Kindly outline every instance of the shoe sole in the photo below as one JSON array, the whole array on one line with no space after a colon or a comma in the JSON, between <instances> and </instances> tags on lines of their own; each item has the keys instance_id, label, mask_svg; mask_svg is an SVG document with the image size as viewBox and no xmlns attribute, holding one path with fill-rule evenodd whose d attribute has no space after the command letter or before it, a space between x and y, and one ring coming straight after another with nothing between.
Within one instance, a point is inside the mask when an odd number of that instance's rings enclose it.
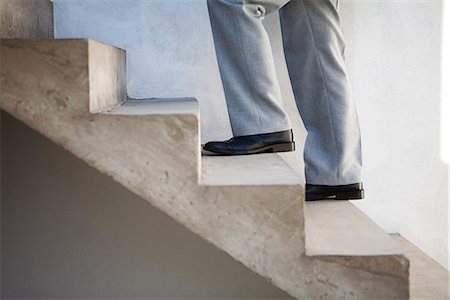
<instances>
[{"instance_id":1,"label":"shoe sole","mask_svg":"<svg viewBox=\"0 0 450 300\"><path fill-rule=\"evenodd\" d=\"M286 152L290 152L295 151L295 142L291 142L289 143L285 143L275 144L256 149L248 151L235 151L231 153L221 152L217 152L206 149L204 150L220 155L225 155L229 156L234 155L249 155L254 154L269 153Z\"/></svg>"},{"instance_id":2,"label":"shoe sole","mask_svg":"<svg viewBox=\"0 0 450 300\"><path fill-rule=\"evenodd\" d=\"M285 152L290 152L295 151L295 142L290 142L292 143L286 143L271 145L269 149L265 150L264 153L268 153Z\"/></svg>"},{"instance_id":3,"label":"shoe sole","mask_svg":"<svg viewBox=\"0 0 450 300\"><path fill-rule=\"evenodd\" d=\"M318 195L314 195L308 194L307 193L305 202L306 201L328 200L360 200L364 199L365 195L364 194L364 190L359 190L357 191L342 191L335 193L325 193Z\"/></svg>"}]
</instances>

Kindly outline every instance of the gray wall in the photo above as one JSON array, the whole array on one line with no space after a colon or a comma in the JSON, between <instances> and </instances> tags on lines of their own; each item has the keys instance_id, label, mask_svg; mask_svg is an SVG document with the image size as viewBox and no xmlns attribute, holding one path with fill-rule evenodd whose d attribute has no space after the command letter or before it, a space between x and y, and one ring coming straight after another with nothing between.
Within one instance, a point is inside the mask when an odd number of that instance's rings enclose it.
<instances>
[{"instance_id":1,"label":"gray wall","mask_svg":"<svg viewBox=\"0 0 450 300\"><path fill-rule=\"evenodd\" d=\"M118 184L2 111L1 118L1 222L2 299L12 298L79 299L137 299L291 299L288 295L271 285L220 250L209 244Z\"/></svg>"}]
</instances>

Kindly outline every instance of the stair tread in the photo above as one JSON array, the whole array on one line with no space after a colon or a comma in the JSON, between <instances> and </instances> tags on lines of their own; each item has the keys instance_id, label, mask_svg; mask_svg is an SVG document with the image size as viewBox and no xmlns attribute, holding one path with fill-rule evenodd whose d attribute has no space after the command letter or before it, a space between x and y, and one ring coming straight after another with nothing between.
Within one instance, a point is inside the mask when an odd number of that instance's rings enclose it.
<instances>
[{"instance_id":1,"label":"stair tread","mask_svg":"<svg viewBox=\"0 0 450 300\"><path fill-rule=\"evenodd\" d=\"M199 110L198 101L194 98L151 98L149 99L132 99L128 100L106 112L103 114L120 115L178 115L182 114L185 115L199 115Z\"/></svg>"},{"instance_id":2,"label":"stair tread","mask_svg":"<svg viewBox=\"0 0 450 300\"><path fill-rule=\"evenodd\" d=\"M202 156L202 171L201 184L206 185L224 186L239 185L297 185L303 183L299 177L283 159L277 154L268 153L268 154L231 156Z\"/></svg>"},{"instance_id":3,"label":"stair tread","mask_svg":"<svg viewBox=\"0 0 450 300\"><path fill-rule=\"evenodd\" d=\"M371 256L394 255L400 255L404 254L404 250L401 244L390 236L370 219L354 205L348 201L342 201L330 200L326 201L306 202L305 209L305 222L306 254L310 256L321 255L350 256Z\"/></svg>"}]
</instances>

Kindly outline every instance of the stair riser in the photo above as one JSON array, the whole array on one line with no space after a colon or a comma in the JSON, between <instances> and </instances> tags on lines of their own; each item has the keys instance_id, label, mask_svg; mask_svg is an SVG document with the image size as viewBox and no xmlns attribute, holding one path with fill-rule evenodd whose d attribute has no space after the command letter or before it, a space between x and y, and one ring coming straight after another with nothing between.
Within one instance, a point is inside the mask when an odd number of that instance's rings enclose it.
<instances>
[{"instance_id":1,"label":"stair riser","mask_svg":"<svg viewBox=\"0 0 450 300\"><path fill-rule=\"evenodd\" d=\"M0 0L0 39L51 39L54 37L53 14L53 3L49 0Z\"/></svg>"},{"instance_id":2,"label":"stair riser","mask_svg":"<svg viewBox=\"0 0 450 300\"><path fill-rule=\"evenodd\" d=\"M309 258L304 262L305 270L304 283L306 284L305 293L299 299L346 299L356 300L362 299L366 300L397 299L409 299L409 282L408 275L401 271L400 274L393 274L392 269L398 268L401 264L392 265L392 260L384 265L390 270L386 273L374 270L370 271L370 268L364 267L358 268L357 264L353 261L354 257L349 258L341 257L329 258L328 261L315 258ZM379 266L374 268L379 269Z\"/></svg>"},{"instance_id":3,"label":"stair riser","mask_svg":"<svg viewBox=\"0 0 450 300\"><path fill-rule=\"evenodd\" d=\"M0 71L0 79L2 83L2 98L15 97L19 102L28 99L44 99L48 101L39 101L40 107L33 106L32 114L46 114L47 109L46 105L59 108L59 111L69 110L74 114L84 115L104 111L126 99L126 81L125 54L123 50L104 45L93 41L77 40L30 41L26 40L1 40L0 51L0 58L2 62L2 67ZM4 101L6 105L15 101Z\"/></svg>"},{"instance_id":4,"label":"stair riser","mask_svg":"<svg viewBox=\"0 0 450 300\"><path fill-rule=\"evenodd\" d=\"M89 95L90 99L89 104L89 109L91 113L98 113L110 109L127 98L126 91L126 55L125 51L105 45L97 43L93 41L89 41L88 47L89 59Z\"/></svg>"}]
</instances>

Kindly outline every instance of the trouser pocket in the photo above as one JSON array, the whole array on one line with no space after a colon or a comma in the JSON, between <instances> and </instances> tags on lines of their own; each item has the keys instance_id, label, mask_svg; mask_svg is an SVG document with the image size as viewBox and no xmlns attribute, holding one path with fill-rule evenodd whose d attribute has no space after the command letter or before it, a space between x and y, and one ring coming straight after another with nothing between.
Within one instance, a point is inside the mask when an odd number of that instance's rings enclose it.
<instances>
[{"instance_id":1,"label":"trouser pocket","mask_svg":"<svg viewBox=\"0 0 450 300\"><path fill-rule=\"evenodd\" d=\"M260 18L278 10L286 4L292 0L214 0L219 1L227 2L231 4L239 4L243 5L243 8L246 13L251 16Z\"/></svg>"}]
</instances>

